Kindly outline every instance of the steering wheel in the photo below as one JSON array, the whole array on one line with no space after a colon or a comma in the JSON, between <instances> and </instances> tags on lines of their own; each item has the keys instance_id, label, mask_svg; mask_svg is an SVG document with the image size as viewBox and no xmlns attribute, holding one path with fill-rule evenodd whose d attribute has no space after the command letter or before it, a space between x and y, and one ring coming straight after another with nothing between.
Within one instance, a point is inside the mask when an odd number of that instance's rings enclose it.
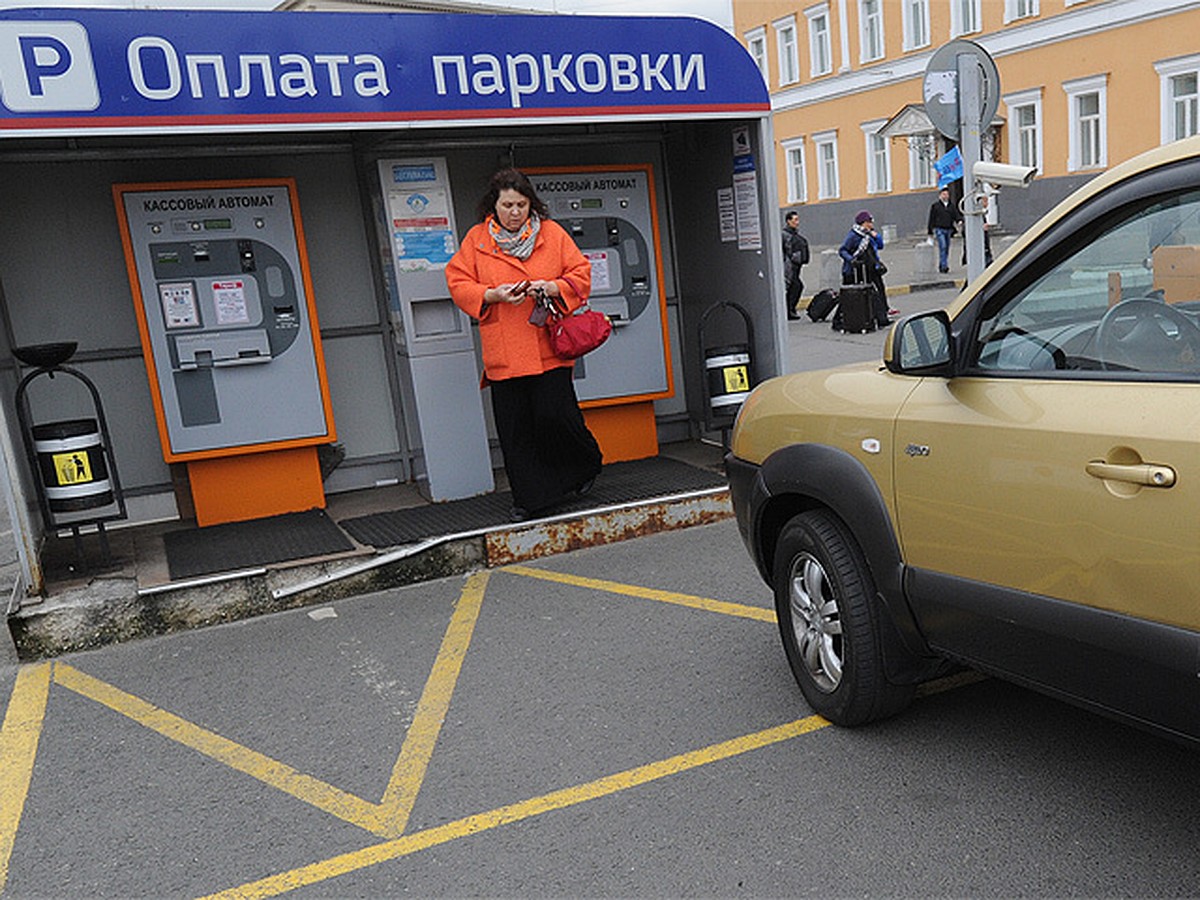
<instances>
[{"instance_id":1,"label":"steering wheel","mask_svg":"<svg viewBox=\"0 0 1200 900\"><path fill-rule=\"evenodd\" d=\"M1200 373L1200 327L1185 313L1158 299L1139 297L1124 300L1111 307L1100 320L1095 333L1096 352L1101 368L1152 372L1187 372Z\"/></svg>"}]
</instances>

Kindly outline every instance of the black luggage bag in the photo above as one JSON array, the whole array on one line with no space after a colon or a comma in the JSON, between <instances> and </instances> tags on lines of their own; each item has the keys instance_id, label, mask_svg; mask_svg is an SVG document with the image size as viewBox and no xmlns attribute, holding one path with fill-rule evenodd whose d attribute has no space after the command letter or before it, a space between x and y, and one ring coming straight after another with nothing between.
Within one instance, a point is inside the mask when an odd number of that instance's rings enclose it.
<instances>
[{"instance_id":1,"label":"black luggage bag","mask_svg":"<svg viewBox=\"0 0 1200 900\"><path fill-rule=\"evenodd\" d=\"M875 315L875 286L868 284L844 285L838 295L838 312L834 317L833 328L842 332L865 333L874 331L877 326Z\"/></svg>"},{"instance_id":2,"label":"black luggage bag","mask_svg":"<svg viewBox=\"0 0 1200 900\"><path fill-rule=\"evenodd\" d=\"M826 289L820 291L811 299L806 311L809 318L814 322L823 322L838 304L838 296L831 291Z\"/></svg>"},{"instance_id":3,"label":"black luggage bag","mask_svg":"<svg viewBox=\"0 0 1200 900\"><path fill-rule=\"evenodd\" d=\"M856 262L854 266L854 284L843 285L838 295L838 310L834 317L832 324L833 329L847 333L866 333L874 331L878 325L875 310L877 305L875 285L868 281L866 274L866 263Z\"/></svg>"}]
</instances>

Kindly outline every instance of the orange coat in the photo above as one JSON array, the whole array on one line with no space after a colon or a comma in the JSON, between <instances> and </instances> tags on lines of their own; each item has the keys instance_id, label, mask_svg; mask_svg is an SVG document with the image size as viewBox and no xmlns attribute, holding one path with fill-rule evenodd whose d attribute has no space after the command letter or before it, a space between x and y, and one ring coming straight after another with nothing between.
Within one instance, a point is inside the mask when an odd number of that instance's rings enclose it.
<instances>
[{"instance_id":1,"label":"orange coat","mask_svg":"<svg viewBox=\"0 0 1200 900\"><path fill-rule=\"evenodd\" d=\"M591 287L591 267L566 230L553 221L543 219L530 258L521 260L501 252L489 234L485 223L478 223L470 229L458 250L446 266L445 274L454 304L478 321L485 378L494 381L543 373L553 368L573 365L573 361L555 356L544 327L537 327L527 322L534 306L532 296L521 304L483 304L483 295L488 288L526 280L554 280L566 305L573 311L586 301Z\"/></svg>"}]
</instances>

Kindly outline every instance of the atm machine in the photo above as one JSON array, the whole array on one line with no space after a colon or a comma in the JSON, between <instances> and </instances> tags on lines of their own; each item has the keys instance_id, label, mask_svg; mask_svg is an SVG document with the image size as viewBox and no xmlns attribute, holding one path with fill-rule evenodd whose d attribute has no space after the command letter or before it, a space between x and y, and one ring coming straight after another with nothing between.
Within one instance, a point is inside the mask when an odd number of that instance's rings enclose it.
<instances>
[{"instance_id":1,"label":"atm machine","mask_svg":"<svg viewBox=\"0 0 1200 900\"><path fill-rule=\"evenodd\" d=\"M168 463L186 462L198 524L209 525L325 506L316 446L336 439L294 182L290 178L261 180L158 184L118 184L113 187L164 458Z\"/></svg>"},{"instance_id":2,"label":"atm machine","mask_svg":"<svg viewBox=\"0 0 1200 900\"><path fill-rule=\"evenodd\" d=\"M569 232L592 266L591 307L609 316L615 328L607 343L575 363L575 386L589 426L601 446L606 462L655 456L658 449L653 401L673 396L673 379L653 168L649 165L605 167L526 169L539 196L546 202L554 219Z\"/></svg>"}]
</instances>

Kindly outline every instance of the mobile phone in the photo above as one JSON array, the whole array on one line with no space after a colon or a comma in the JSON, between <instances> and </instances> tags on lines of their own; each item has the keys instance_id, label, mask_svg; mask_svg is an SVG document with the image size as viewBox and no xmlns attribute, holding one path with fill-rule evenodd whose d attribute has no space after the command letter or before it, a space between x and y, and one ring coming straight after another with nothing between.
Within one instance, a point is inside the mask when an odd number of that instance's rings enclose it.
<instances>
[{"instance_id":1,"label":"mobile phone","mask_svg":"<svg viewBox=\"0 0 1200 900\"><path fill-rule=\"evenodd\" d=\"M520 295L525 293L529 287L531 283L529 280L524 280L512 286L511 293L514 295Z\"/></svg>"}]
</instances>

